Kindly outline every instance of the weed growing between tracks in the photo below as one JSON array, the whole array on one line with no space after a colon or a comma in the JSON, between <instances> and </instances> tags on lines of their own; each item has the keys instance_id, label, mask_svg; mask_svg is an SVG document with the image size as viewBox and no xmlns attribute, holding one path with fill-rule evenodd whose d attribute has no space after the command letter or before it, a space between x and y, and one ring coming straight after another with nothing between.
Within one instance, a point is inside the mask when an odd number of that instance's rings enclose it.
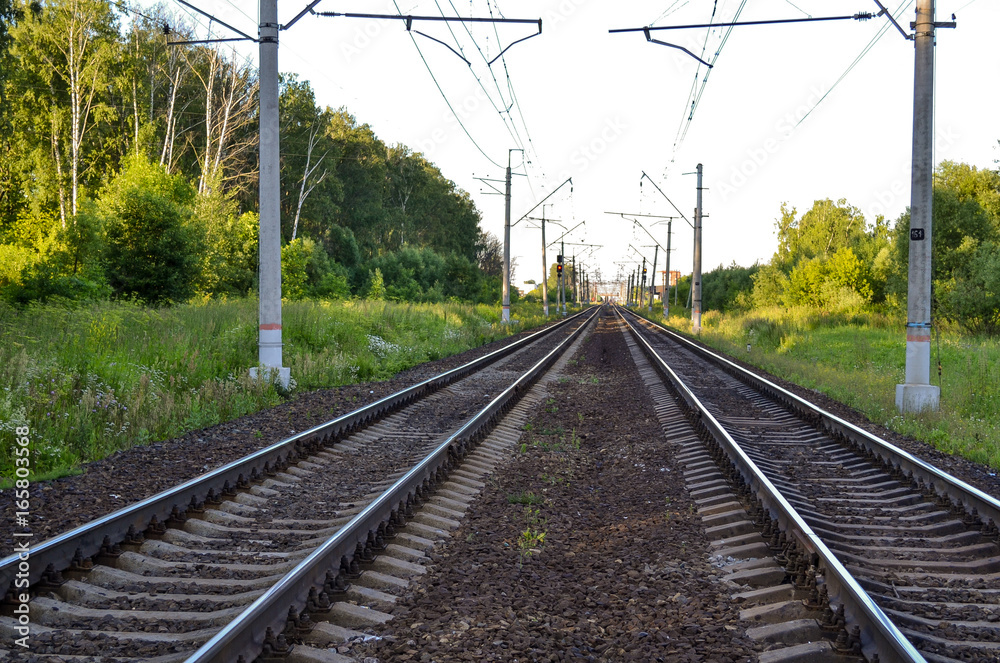
<instances>
[{"instance_id":1,"label":"weed growing between tracks","mask_svg":"<svg viewBox=\"0 0 1000 663\"><path fill-rule=\"evenodd\" d=\"M904 321L880 314L840 314L819 312L814 309L786 309L777 308L743 314L721 315L711 310L704 315L701 342L791 382L821 392L857 410L876 423L929 444L942 451L1000 469L1000 450L995 441L1000 438L1000 340L969 336L947 329L940 332L940 340L932 343L932 383L941 387L941 410L937 413L902 416L895 407L895 386L903 381L905 365ZM689 335L690 318L672 315L666 325ZM654 307L653 320L663 323L662 313ZM937 363L939 355L942 375L938 378Z\"/></svg>"},{"instance_id":2,"label":"weed growing between tracks","mask_svg":"<svg viewBox=\"0 0 1000 663\"><path fill-rule=\"evenodd\" d=\"M10 439L16 426L31 425L34 435L33 481L74 473L80 463L102 458L118 450L217 424L280 403L281 397L272 385L251 381L247 369L257 361L257 301L256 300L203 301L166 308L150 308L127 302L104 302L83 306L38 305L22 310L0 307L0 477L13 477ZM514 309L518 324L501 325L497 307L456 304L413 304L354 300L285 302L284 307L284 357L299 391L387 378L414 365L458 353L540 324L540 306Z\"/></svg>"}]
</instances>

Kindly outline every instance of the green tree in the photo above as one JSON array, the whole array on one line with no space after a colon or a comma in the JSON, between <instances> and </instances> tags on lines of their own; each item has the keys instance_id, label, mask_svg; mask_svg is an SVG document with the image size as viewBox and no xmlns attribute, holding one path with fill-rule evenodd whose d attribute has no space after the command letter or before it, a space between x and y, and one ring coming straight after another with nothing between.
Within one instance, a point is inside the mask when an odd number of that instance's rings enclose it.
<instances>
[{"instance_id":1,"label":"green tree","mask_svg":"<svg viewBox=\"0 0 1000 663\"><path fill-rule=\"evenodd\" d=\"M776 256L777 266L788 270L800 260L829 256L844 247L855 249L866 241L866 222L861 211L847 204L844 198L835 203L829 199L815 201L811 209L797 219L794 207L790 211L784 203L781 208L781 217L776 223L779 246Z\"/></svg>"},{"instance_id":2,"label":"green tree","mask_svg":"<svg viewBox=\"0 0 1000 663\"><path fill-rule=\"evenodd\" d=\"M335 213L334 222L351 230L356 238L363 256L367 258L373 257L386 250L380 243L386 223L386 216L383 207L387 170L386 165L386 147L375 135L370 126L366 124L359 125L354 117L342 108L332 114L325 133L337 147L334 163L337 176L343 187L343 202Z\"/></svg>"},{"instance_id":3,"label":"green tree","mask_svg":"<svg viewBox=\"0 0 1000 663\"><path fill-rule=\"evenodd\" d=\"M102 146L98 129L116 110L108 103L105 93L109 87L118 37L117 18L110 4L104 0L49 0L36 12L26 12L14 28L14 51L23 73L22 84L28 92L23 110L38 117L21 117L21 122L31 126L49 147L37 156L47 155L55 171L55 181L62 224L66 226L67 218L76 214L82 195L81 186L100 177L91 157Z\"/></svg>"},{"instance_id":4,"label":"green tree","mask_svg":"<svg viewBox=\"0 0 1000 663\"><path fill-rule=\"evenodd\" d=\"M752 305L751 296L754 286L754 276L760 269L759 264L751 267L741 267L734 262L728 267L720 266L716 269L703 274L702 283L702 298L703 310L711 310L726 311L739 308L747 308Z\"/></svg>"},{"instance_id":5,"label":"green tree","mask_svg":"<svg viewBox=\"0 0 1000 663\"><path fill-rule=\"evenodd\" d=\"M191 215L190 207L195 195L193 188L182 178L169 175L160 167L141 157L134 157L103 193L99 205L104 217L106 246L104 259L108 281L115 294L122 296L134 296L153 304L184 300L193 293L195 280L198 275L202 242L189 220Z\"/></svg>"},{"instance_id":6,"label":"green tree","mask_svg":"<svg viewBox=\"0 0 1000 663\"><path fill-rule=\"evenodd\" d=\"M940 284L937 293L941 304L940 309L944 316L959 323L962 327L973 333L984 333L994 336L1000 335L1000 244L988 241L973 247L969 245L964 252L966 259L956 270L952 278Z\"/></svg>"},{"instance_id":7,"label":"green tree","mask_svg":"<svg viewBox=\"0 0 1000 663\"><path fill-rule=\"evenodd\" d=\"M960 201L975 200L987 214L996 228L1000 233L1000 175L997 171L986 169L979 169L974 166L950 161L943 161L938 167L935 173L934 182L935 187L951 190L956 194Z\"/></svg>"},{"instance_id":8,"label":"green tree","mask_svg":"<svg viewBox=\"0 0 1000 663\"><path fill-rule=\"evenodd\" d=\"M992 223L988 214L974 198L962 199L955 190L936 186L933 193L932 228L932 279L935 283L950 279L955 269L965 260L959 248L968 241L976 243L998 239L998 230ZM905 296L907 289L910 215L908 210L900 216L893 231L894 269L891 275L889 287L892 292Z\"/></svg>"},{"instance_id":9,"label":"green tree","mask_svg":"<svg viewBox=\"0 0 1000 663\"><path fill-rule=\"evenodd\" d=\"M368 292L368 299L381 300L385 298L386 292L383 276L380 270L377 267L371 275L369 291Z\"/></svg>"},{"instance_id":10,"label":"green tree","mask_svg":"<svg viewBox=\"0 0 1000 663\"><path fill-rule=\"evenodd\" d=\"M339 147L324 131L330 123L332 111L319 109L316 105L314 92L308 82L299 81L294 75L283 75L280 82L279 111L282 153L281 162L281 208L284 221L283 236L290 240L303 233L325 243L329 238L329 229L333 224L344 196L342 184L336 174L336 164Z\"/></svg>"},{"instance_id":11,"label":"green tree","mask_svg":"<svg viewBox=\"0 0 1000 663\"><path fill-rule=\"evenodd\" d=\"M783 304L784 293L789 286L789 276L774 264L769 264L762 267L752 276L753 288L751 298L755 308L764 308Z\"/></svg>"},{"instance_id":12,"label":"green tree","mask_svg":"<svg viewBox=\"0 0 1000 663\"><path fill-rule=\"evenodd\" d=\"M196 290L203 293L245 295L254 287L257 281L259 217L255 212L240 213L238 203L232 195L223 192L220 187L210 187L210 191L196 197L192 222L198 229L197 234L204 238L204 249L201 253L199 272L195 285Z\"/></svg>"}]
</instances>

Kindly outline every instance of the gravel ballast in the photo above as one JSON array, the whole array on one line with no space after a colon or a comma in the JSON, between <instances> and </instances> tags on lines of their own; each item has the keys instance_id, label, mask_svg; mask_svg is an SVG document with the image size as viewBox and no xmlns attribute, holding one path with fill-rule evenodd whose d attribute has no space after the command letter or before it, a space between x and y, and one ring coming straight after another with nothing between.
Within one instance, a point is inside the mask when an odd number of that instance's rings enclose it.
<instances>
[{"instance_id":1,"label":"gravel ballast","mask_svg":"<svg viewBox=\"0 0 1000 663\"><path fill-rule=\"evenodd\" d=\"M550 389L551 397L528 427L508 465L498 470L447 545L440 549L428 575L420 581L389 625L388 638L354 654L386 661L709 661L731 663L756 660L757 647L744 636L738 606L730 599L735 587L721 582L722 573L712 564L703 525L666 446L649 397L641 385L619 327L606 315L560 383Z\"/></svg>"}]
</instances>

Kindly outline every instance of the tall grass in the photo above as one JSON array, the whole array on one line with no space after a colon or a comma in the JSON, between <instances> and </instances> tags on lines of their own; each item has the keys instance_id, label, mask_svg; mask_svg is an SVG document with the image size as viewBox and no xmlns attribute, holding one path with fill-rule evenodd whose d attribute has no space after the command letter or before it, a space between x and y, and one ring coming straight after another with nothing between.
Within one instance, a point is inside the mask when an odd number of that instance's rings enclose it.
<instances>
[{"instance_id":1,"label":"tall grass","mask_svg":"<svg viewBox=\"0 0 1000 663\"><path fill-rule=\"evenodd\" d=\"M12 478L13 429L29 425L34 455L31 462L35 480L68 473L84 462L102 458L118 450L222 422L279 403L282 397L273 385L249 379L248 368L257 364L257 304L255 300L197 302L168 308L153 309L126 302L105 302L84 306L36 305L24 310L0 307L0 480ZM290 367L297 391L382 379L417 364L457 353L542 323L540 307L518 310L520 322L501 325L498 308L457 304L403 304L378 301L302 301L283 304L284 362Z\"/></svg>"},{"instance_id":2,"label":"tall grass","mask_svg":"<svg viewBox=\"0 0 1000 663\"><path fill-rule=\"evenodd\" d=\"M700 341L806 388L815 389L864 413L870 420L933 445L940 450L1000 469L1000 340L970 336L948 327L939 331L932 345L932 382L941 388L940 412L902 415L895 406L895 387L905 379L905 319L890 313L848 314L826 313L804 308L773 308L738 314L705 313ZM665 323L687 333L691 328L689 314L676 309Z\"/></svg>"}]
</instances>

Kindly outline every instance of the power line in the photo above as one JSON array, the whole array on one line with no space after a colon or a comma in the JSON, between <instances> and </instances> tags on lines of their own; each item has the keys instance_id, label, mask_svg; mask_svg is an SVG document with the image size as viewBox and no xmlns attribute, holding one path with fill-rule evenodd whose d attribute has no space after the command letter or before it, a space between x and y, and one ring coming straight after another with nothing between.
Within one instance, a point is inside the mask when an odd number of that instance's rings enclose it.
<instances>
[{"instance_id":1,"label":"power line","mask_svg":"<svg viewBox=\"0 0 1000 663\"><path fill-rule=\"evenodd\" d=\"M523 111L516 95L503 52L501 51L500 56L512 101L512 105L516 107L528 142L526 146L537 161L538 156L536 151L527 125L523 115ZM532 196L538 198L532 185L530 176L527 180ZM493 26L499 48L500 42L497 25L494 21ZM490 13L490 17L493 18L493 14L491 0L487 0L487 6ZM503 19L503 15L499 7L498 0L494 0L497 2L497 12ZM530 161L526 153L525 159ZM508 109L508 115L511 115Z\"/></svg>"},{"instance_id":2,"label":"power line","mask_svg":"<svg viewBox=\"0 0 1000 663\"><path fill-rule=\"evenodd\" d=\"M797 128L833 91L861 61L889 29L892 25L892 21L886 21L869 43L865 46L861 52L834 83L797 123L792 128ZM914 0L905 0L893 14L896 19L911 6Z\"/></svg>"},{"instance_id":3,"label":"power line","mask_svg":"<svg viewBox=\"0 0 1000 663\"><path fill-rule=\"evenodd\" d=\"M710 67L705 71L700 88L695 92L701 67L700 63L695 74L688 100L690 108L687 112L687 117L681 121L672 151L675 155L685 139L703 95L710 75L735 26L729 25L723 35L710 63ZM737 10L732 22L737 22L748 1L743 0ZM710 29L705 38L705 45L702 50L702 58L704 56L711 30ZM710 23L714 21L716 10L714 5Z\"/></svg>"},{"instance_id":4,"label":"power line","mask_svg":"<svg viewBox=\"0 0 1000 663\"><path fill-rule=\"evenodd\" d=\"M674 0L674 2L657 18L649 23L650 27L657 22L681 9L689 3L688 0Z\"/></svg>"},{"instance_id":5,"label":"power line","mask_svg":"<svg viewBox=\"0 0 1000 663\"><path fill-rule=\"evenodd\" d=\"M786 0L787 4L788 4L806 16L811 18L813 16L807 12L799 7L790 0Z\"/></svg>"},{"instance_id":6,"label":"power line","mask_svg":"<svg viewBox=\"0 0 1000 663\"><path fill-rule=\"evenodd\" d=\"M407 31L431 78L452 114L465 134L481 154L492 164L498 168L505 168L491 158L475 140L462 121L458 113L456 113L451 103L448 99L431 68L411 31ZM398 13L402 15L397 0L392 1Z\"/></svg>"},{"instance_id":7,"label":"power line","mask_svg":"<svg viewBox=\"0 0 1000 663\"><path fill-rule=\"evenodd\" d=\"M479 76L473 71L470 63L470 71L489 101L504 123L505 127L518 148L523 148L523 142L511 117L510 124L508 126L508 120L504 118L504 114L493 100ZM486 63L496 86L502 105L506 108L507 105L499 86L499 83L488 64L486 57L468 26L463 20L462 25L464 26L469 37L479 53ZM464 51L457 37L451 29L449 23L449 29L456 44L464 57ZM434 1L443 17L445 15L443 10L437 0ZM460 16L453 2L449 0L449 3L455 12L456 16Z\"/></svg>"}]
</instances>

